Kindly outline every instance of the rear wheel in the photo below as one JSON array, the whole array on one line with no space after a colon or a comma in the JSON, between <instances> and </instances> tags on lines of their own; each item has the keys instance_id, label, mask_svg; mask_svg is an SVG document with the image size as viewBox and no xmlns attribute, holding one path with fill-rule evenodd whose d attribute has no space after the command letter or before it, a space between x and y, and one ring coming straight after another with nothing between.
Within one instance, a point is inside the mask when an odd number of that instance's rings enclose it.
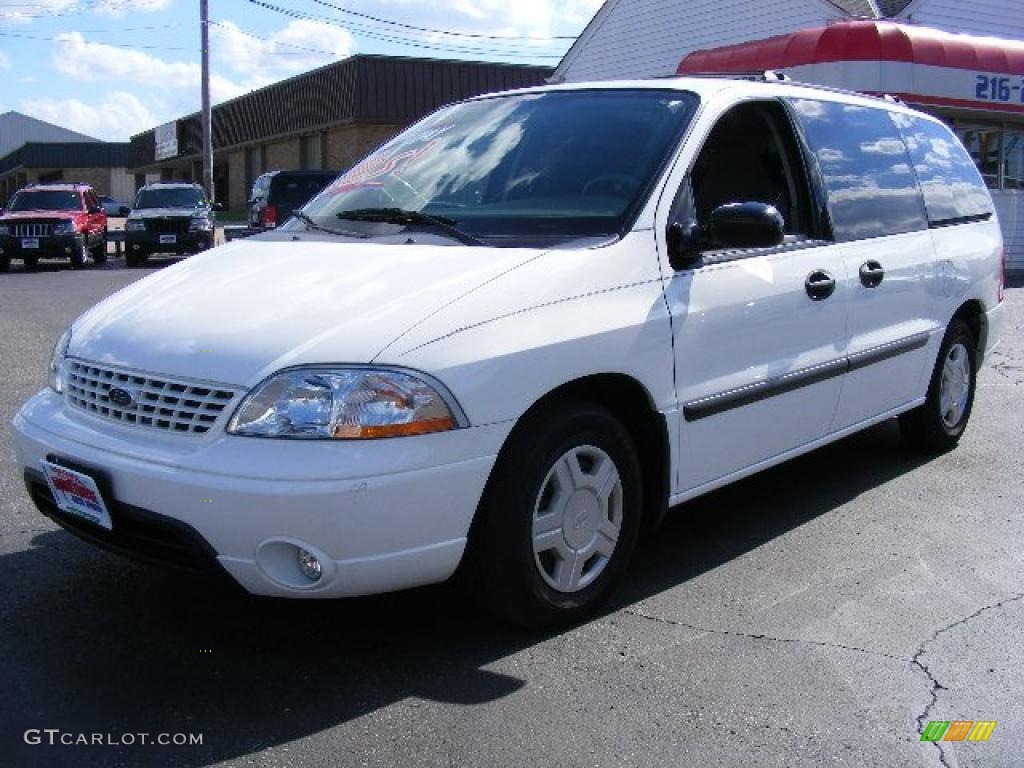
<instances>
[{"instance_id":1,"label":"rear wheel","mask_svg":"<svg viewBox=\"0 0 1024 768\"><path fill-rule=\"evenodd\" d=\"M463 572L479 603L500 618L518 624L551 625L576 621L596 609L611 592L623 572L635 546L642 513L642 481L637 452L629 432L609 410L591 402L574 400L562 401L535 414L514 433L495 466L471 534Z\"/></svg>"},{"instance_id":2,"label":"rear wheel","mask_svg":"<svg viewBox=\"0 0 1024 768\"><path fill-rule=\"evenodd\" d=\"M938 452L949 450L955 447L966 428L972 409L976 385L976 341L969 327L958 318L951 323L944 337L930 383L925 404L900 416L899 423L904 438L913 445L924 450Z\"/></svg>"}]
</instances>

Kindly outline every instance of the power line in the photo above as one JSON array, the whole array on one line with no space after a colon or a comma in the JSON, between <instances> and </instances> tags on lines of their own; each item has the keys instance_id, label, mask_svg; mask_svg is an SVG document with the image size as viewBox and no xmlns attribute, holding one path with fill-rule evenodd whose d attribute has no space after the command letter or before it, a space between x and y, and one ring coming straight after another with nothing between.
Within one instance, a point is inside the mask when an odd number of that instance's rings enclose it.
<instances>
[{"instance_id":1,"label":"power line","mask_svg":"<svg viewBox=\"0 0 1024 768\"><path fill-rule=\"evenodd\" d=\"M383 24L420 32L450 36L490 40L531 41L549 41L572 40L578 39L576 35L542 37L494 35L446 30L417 26L347 9L323 0L311 0L316 4L333 9L341 13Z\"/></svg>"},{"instance_id":2,"label":"power line","mask_svg":"<svg viewBox=\"0 0 1024 768\"><path fill-rule=\"evenodd\" d=\"M79 38L32 35L20 33L0 32L0 37L32 40L39 41L48 41L66 44L74 44L97 45L127 49L165 50L172 51L195 51L199 50L188 47L160 46L134 44L100 43Z\"/></svg>"},{"instance_id":3,"label":"power line","mask_svg":"<svg viewBox=\"0 0 1024 768\"><path fill-rule=\"evenodd\" d=\"M304 20L337 27L367 38L398 44L408 47L475 55L506 56L521 58L548 59L561 59L561 54L544 54L531 51L522 51L499 48L469 47L461 45L425 42L375 30L371 30L356 24L342 24L335 20L312 14L283 7L259 0L247 0L249 3L294 19Z\"/></svg>"}]
</instances>

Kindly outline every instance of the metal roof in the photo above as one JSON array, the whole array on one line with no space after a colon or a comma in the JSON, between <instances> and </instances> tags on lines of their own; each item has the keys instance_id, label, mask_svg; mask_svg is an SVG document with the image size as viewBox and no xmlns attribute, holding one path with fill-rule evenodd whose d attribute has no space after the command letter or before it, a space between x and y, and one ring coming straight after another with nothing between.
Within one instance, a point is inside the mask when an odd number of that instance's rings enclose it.
<instances>
[{"instance_id":1,"label":"metal roof","mask_svg":"<svg viewBox=\"0 0 1024 768\"><path fill-rule=\"evenodd\" d=\"M125 142L113 143L92 141L88 142L32 142L24 144L19 148L0 159L0 175L16 167L33 168L68 168L127 167L129 152L129 144Z\"/></svg>"},{"instance_id":2,"label":"metal roof","mask_svg":"<svg viewBox=\"0 0 1024 768\"><path fill-rule=\"evenodd\" d=\"M877 18L893 18L903 11L914 0L828 0L833 4L854 17Z\"/></svg>"},{"instance_id":3,"label":"metal roof","mask_svg":"<svg viewBox=\"0 0 1024 768\"><path fill-rule=\"evenodd\" d=\"M358 122L406 125L447 103L481 94L541 84L552 70L547 67L366 55L357 55L255 91L214 107L211 113L214 150L265 141L274 137L316 130L349 122ZM201 128L199 112L177 120L179 158L200 154ZM131 138L130 167L139 168L155 164L155 138L153 129Z\"/></svg>"},{"instance_id":4,"label":"metal roof","mask_svg":"<svg viewBox=\"0 0 1024 768\"><path fill-rule=\"evenodd\" d=\"M17 148L29 142L98 142L98 139L13 111L8 111L0 114L0 157L4 157Z\"/></svg>"}]
</instances>

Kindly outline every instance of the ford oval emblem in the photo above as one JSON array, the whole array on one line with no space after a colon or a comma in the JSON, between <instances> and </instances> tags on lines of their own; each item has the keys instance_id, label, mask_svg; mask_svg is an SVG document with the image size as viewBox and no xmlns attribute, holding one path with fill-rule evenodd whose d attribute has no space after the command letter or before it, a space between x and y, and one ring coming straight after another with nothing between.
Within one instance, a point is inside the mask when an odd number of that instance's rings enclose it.
<instances>
[{"instance_id":1,"label":"ford oval emblem","mask_svg":"<svg viewBox=\"0 0 1024 768\"><path fill-rule=\"evenodd\" d=\"M135 404L135 397L130 391L117 387L113 387L108 391L108 396L112 404L120 408L125 409L132 408Z\"/></svg>"}]
</instances>

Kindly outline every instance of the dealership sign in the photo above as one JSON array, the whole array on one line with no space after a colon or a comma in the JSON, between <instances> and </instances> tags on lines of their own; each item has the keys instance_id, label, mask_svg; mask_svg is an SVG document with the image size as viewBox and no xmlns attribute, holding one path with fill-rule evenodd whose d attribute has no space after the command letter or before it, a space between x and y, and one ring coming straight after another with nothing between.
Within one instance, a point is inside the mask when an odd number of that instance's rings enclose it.
<instances>
[{"instance_id":1,"label":"dealership sign","mask_svg":"<svg viewBox=\"0 0 1024 768\"><path fill-rule=\"evenodd\" d=\"M680 64L678 74L778 70L797 81L869 93L891 94L911 103L1024 114L1024 44L1014 41L975 37L906 24L869 20L843 22L760 40L690 53Z\"/></svg>"},{"instance_id":2,"label":"dealership sign","mask_svg":"<svg viewBox=\"0 0 1024 768\"><path fill-rule=\"evenodd\" d=\"M155 153L154 160L159 161L178 156L177 122L174 121L158 126L154 129L155 139Z\"/></svg>"}]
</instances>

